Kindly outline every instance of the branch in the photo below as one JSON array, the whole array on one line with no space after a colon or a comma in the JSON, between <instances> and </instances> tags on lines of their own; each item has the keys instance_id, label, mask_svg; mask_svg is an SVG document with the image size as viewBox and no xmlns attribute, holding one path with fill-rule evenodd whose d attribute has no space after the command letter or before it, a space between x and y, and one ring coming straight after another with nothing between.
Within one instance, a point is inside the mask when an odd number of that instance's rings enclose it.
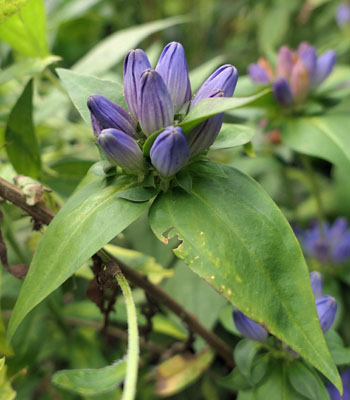
<instances>
[{"instance_id":1,"label":"branch","mask_svg":"<svg viewBox=\"0 0 350 400\"><path fill-rule=\"evenodd\" d=\"M143 276L135 270L124 264L110 255L102 248L97 254L104 262L110 264L114 263L131 283L141 288L154 300L164 305L182 319L192 331L196 333L204 339L230 367L234 368L234 362L232 354L232 349L214 333L201 324L197 317L190 313L180 304L161 288L151 283ZM33 206L29 206L26 202L25 196L18 187L0 178L0 196L27 212L31 216L37 221L48 225L54 217L55 213L40 202Z\"/></svg>"}]
</instances>

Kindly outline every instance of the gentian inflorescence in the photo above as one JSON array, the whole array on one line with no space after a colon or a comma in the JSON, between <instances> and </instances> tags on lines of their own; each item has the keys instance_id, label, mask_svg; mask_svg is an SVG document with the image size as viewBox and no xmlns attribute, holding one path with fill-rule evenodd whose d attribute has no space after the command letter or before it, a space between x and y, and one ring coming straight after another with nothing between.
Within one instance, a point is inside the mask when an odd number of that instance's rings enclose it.
<instances>
[{"instance_id":1,"label":"gentian inflorescence","mask_svg":"<svg viewBox=\"0 0 350 400\"><path fill-rule=\"evenodd\" d=\"M269 62L264 58L260 58L257 63L251 64L248 68L248 72L252 81L257 84L266 85L272 83L273 92L276 100L281 106L290 107L304 102L309 92L313 90L327 78L331 72L335 64L336 58L336 53L332 50L327 51L318 57L315 48L306 42L301 43L296 51L291 50L287 45L280 48L277 58L275 72Z\"/></svg>"},{"instance_id":2,"label":"gentian inflorescence","mask_svg":"<svg viewBox=\"0 0 350 400\"><path fill-rule=\"evenodd\" d=\"M103 96L98 94L91 95L88 100L93 130L99 145L110 160L120 166L128 173L143 175L150 169L155 169L161 178L166 180L172 177L194 157L206 150L212 145L220 130L223 122L223 113L211 117L198 125L185 135L179 124L189 110L196 106L202 99L217 97L232 97L238 78L237 70L231 65L225 65L216 70L203 84L193 99L190 84L187 64L183 47L180 43L172 42L165 47L154 70L153 70L145 52L139 49L129 51L124 61L124 94L130 113ZM150 150L150 159L144 157L141 148L147 138L155 132L159 133Z\"/></svg>"},{"instance_id":3,"label":"gentian inflorescence","mask_svg":"<svg viewBox=\"0 0 350 400\"><path fill-rule=\"evenodd\" d=\"M320 225L315 223L312 227L301 233L298 236L305 252L308 257L313 258L322 264L342 264L350 260L350 227L346 219L342 217L338 217L331 226L327 221L323 225L323 229L320 229Z\"/></svg>"},{"instance_id":4,"label":"gentian inflorescence","mask_svg":"<svg viewBox=\"0 0 350 400\"><path fill-rule=\"evenodd\" d=\"M315 303L322 331L327 332L333 324L337 310L337 303L334 297L327 295L323 295L322 275L318 272L315 271L310 273L310 281L315 299ZM245 337L253 340L262 342L266 340L268 336L268 331L263 326L247 317L244 313L234 308L233 313L233 320L238 331Z\"/></svg>"}]
</instances>

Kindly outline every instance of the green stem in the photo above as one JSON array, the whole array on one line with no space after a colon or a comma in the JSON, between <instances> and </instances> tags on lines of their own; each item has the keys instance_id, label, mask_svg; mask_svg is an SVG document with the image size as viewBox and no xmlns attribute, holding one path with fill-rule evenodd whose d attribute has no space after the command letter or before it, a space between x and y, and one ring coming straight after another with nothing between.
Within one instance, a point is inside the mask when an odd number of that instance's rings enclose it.
<instances>
[{"instance_id":1,"label":"green stem","mask_svg":"<svg viewBox=\"0 0 350 400\"><path fill-rule=\"evenodd\" d=\"M139 351L139 342L136 310L130 287L126 279L120 270L114 275L123 293L127 310L128 330L128 343L127 366L125 382L122 400L134 400L136 393L136 388L138 371Z\"/></svg>"},{"instance_id":2,"label":"green stem","mask_svg":"<svg viewBox=\"0 0 350 400\"><path fill-rule=\"evenodd\" d=\"M311 189L316 202L317 208L317 217L320 230L321 237L323 237L323 239L325 235L324 224L324 210L321 197L319 186L314 174L309 158L307 156L301 155L301 159L309 179L311 185Z\"/></svg>"}]
</instances>

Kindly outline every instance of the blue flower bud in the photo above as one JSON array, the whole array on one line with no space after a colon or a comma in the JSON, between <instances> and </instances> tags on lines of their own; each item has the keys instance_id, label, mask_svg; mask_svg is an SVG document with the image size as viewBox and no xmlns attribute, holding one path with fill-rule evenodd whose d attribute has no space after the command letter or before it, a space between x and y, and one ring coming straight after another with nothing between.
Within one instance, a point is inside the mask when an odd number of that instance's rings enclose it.
<instances>
[{"instance_id":1,"label":"blue flower bud","mask_svg":"<svg viewBox=\"0 0 350 400\"><path fill-rule=\"evenodd\" d=\"M160 57L155 70L159 73L167 87L173 103L175 112L176 113L181 109L183 105L191 100L191 87L189 78L188 69L183 46L180 43L172 42L165 47Z\"/></svg>"},{"instance_id":2,"label":"blue flower bud","mask_svg":"<svg viewBox=\"0 0 350 400\"><path fill-rule=\"evenodd\" d=\"M157 137L150 151L151 162L161 176L166 177L174 176L188 161L190 154L190 150L183 132L180 127L169 126Z\"/></svg>"},{"instance_id":3,"label":"blue flower bud","mask_svg":"<svg viewBox=\"0 0 350 400\"><path fill-rule=\"evenodd\" d=\"M341 376L343 387L343 396L341 397L339 392L337 388L331 383L327 386L327 390L330 397L330 400L350 400L350 369L346 369L348 370L344 370L341 374Z\"/></svg>"},{"instance_id":4,"label":"blue flower bud","mask_svg":"<svg viewBox=\"0 0 350 400\"><path fill-rule=\"evenodd\" d=\"M194 156L202 152L210 147L214 142L216 138L220 131L223 121L224 117L224 113L221 113L211 117L205 121L201 123L189 132L187 139L191 150L191 156ZM209 97L224 97L224 92L219 89Z\"/></svg>"},{"instance_id":5,"label":"blue flower bud","mask_svg":"<svg viewBox=\"0 0 350 400\"><path fill-rule=\"evenodd\" d=\"M292 50L287 46L282 46L278 52L276 68L277 76L279 78L284 78L287 80L289 80L294 63L295 56Z\"/></svg>"},{"instance_id":6,"label":"blue flower bud","mask_svg":"<svg viewBox=\"0 0 350 400\"><path fill-rule=\"evenodd\" d=\"M138 94L140 86L141 74L147 69L151 68L151 65L149 61L145 52L139 49L129 51L124 61L124 94L126 102L131 113L136 120L138 119L138 108L137 104L138 98Z\"/></svg>"},{"instance_id":7,"label":"blue flower bud","mask_svg":"<svg viewBox=\"0 0 350 400\"><path fill-rule=\"evenodd\" d=\"M248 73L252 81L257 84L268 84L269 82L269 78L267 73L264 68L257 64L250 64L248 67Z\"/></svg>"},{"instance_id":8,"label":"blue flower bud","mask_svg":"<svg viewBox=\"0 0 350 400\"><path fill-rule=\"evenodd\" d=\"M332 325L334 321L337 309L337 303L335 298L327 295L324 296L316 300L316 306L320 323L322 330L324 333L328 331Z\"/></svg>"},{"instance_id":9,"label":"blue flower bud","mask_svg":"<svg viewBox=\"0 0 350 400\"><path fill-rule=\"evenodd\" d=\"M277 102L281 105L287 107L292 105L293 101L293 95L290 87L286 79L284 78L278 78L273 84L273 92Z\"/></svg>"},{"instance_id":10,"label":"blue flower bud","mask_svg":"<svg viewBox=\"0 0 350 400\"><path fill-rule=\"evenodd\" d=\"M98 137L98 143L99 145L110 160L114 162L127 171L131 173L142 173L144 170L144 160L142 152L135 140L120 130L112 129L104 129Z\"/></svg>"},{"instance_id":11,"label":"blue flower bud","mask_svg":"<svg viewBox=\"0 0 350 400\"><path fill-rule=\"evenodd\" d=\"M322 297L323 285L322 281L322 277L320 273L316 271L312 271L314 272L311 272L309 276L310 276L311 285L315 299L316 300Z\"/></svg>"},{"instance_id":12,"label":"blue flower bud","mask_svg":"<svg viewBox=\"0 0 350 400\"><path fill-rule=\"evenodd\" d=\"M95 134L99 134L103 129L114 128L122 131L128 135L136 138L137 136L136 129L137 123L123 108L101 95L94 94L89 97L87 104L90 111L93 129Z\"/></svg>"},{"instance_id":13,"label":"blue flower bud","mask_svg":"<svg viewBox=\"0 0 350 400\"><path fill-rule=\"evenodd\" d=\"M297 53L299 59L302 61L306 68L308 72L310 77L314 74L316 68L317 58L317 53L315 48L309 44L305 42L304 42L299 45Z\"/></svg>"},{"instance_id":14,"label":"blue flower bud","mask_svg":"<svg viewBox=\"0 0 350 400\"><path fill-rule=\"evenodd\" d=\"M231 66L233 65L226 64L217 69L202 85L199 89L197 93L192 101L191 105L191 109L200 101L206 98L210 97L220 88L224 93L224 97L232 97L233 93L235 89L238 78L238 73L235 67Z\"/></svg>"},{"instance_id":15,"label":"blue flower bud","mask_svg":"<svg viewBox=\"0 0 350 400\"><path fill-rule=\"evenodd\" d=\"M345 3L343 3L339 5L337 10L336 13L336 18L337 24L341 27L345 26L346 25L350 25L350 5Z\"/></svg>"},{"instance_id":16,"label":"blue flower bud","mask_svg":"<svg viewBox=\"0 0 350 400\"><path fill-rule=\"evenodd\" d=\"M312 77L312 86L316 86L323 82L329 75L332 71L336 61L336 54L333 50L329 50L321 55L318 59L316 65L315 73Z\"/></svg>"},{"instance_id":17,"label":"blue flower bud","mask_svg":"<svg viewBox=\"0 0 350 400\"><path fill-rule=\"evenodd\" d=\"M264 341L267 339L268 333L266 329L246 316L238 310L233 310L233 316L234 322L237 329L243 336L253 340L260 341Z\"/></svg>"},{"instance_id":18,"label":"blue flower bud","mask_svg":"<svg viewBox=\"0 0 350 400\"><path fill-rule=\"evenodd\" d=\"M151 69L148 69L142 73L140 90L138 100L138 110L139 122L143 132L148 136L154 132L173 124L174 113L174 109L170 95L164 82L160 75L155 71Z\"/></svg>"}]
</instances>

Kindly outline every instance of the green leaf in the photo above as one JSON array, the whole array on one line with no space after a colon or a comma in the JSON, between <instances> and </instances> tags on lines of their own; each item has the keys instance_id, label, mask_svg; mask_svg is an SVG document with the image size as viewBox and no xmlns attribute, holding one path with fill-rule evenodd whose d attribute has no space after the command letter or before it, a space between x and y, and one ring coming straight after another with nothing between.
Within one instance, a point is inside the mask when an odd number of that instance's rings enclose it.
<instances>
[{"instance_id":1,"label":"green leaf","mask_svg":"<svg viewBox=\"0 0 350 400\"><path fill-rule=\"evenodd\" d=\"M290 120L283 126L282 133L282 137L283 143L290 147L294 150L301 153L322 158L346 170L350 170L350 137L348 129L350 125L350 118L349 114L340 113L340 114L325 115L316 117L302 118L297 118Z\"/></svg>"},{"instance_id":2,"label":"green leaf","mask_svg":"<svg viewBox=\"0 0 350 400\"><path fill-rule=\"evenodd\" d=\"M210 117L219 113L235 109L256 101L270 93L270 88L250 97L234 98L208 98L201 101L191 110L179 125L183 129L186 134L197 125ZM149 155L150 150L155 140L162 131L161 129L148 137L144 145L143 149L144 155Z\"/></svg>"},{"instance_id":3,"label":"green leaf","mask_svg":"<svg viewBox=\"0 0 350 400\"><path fill-rule=\"evenodd\" d=\"M24 4L22 2L16 13L12 15L0 24L0 38L6 42L22 55L30 57L46 57L49 53L47 39L45 10L43 0L30 0Z\"/></svg>"},{"instance_id":4,"label":"green leaf","mask_svg":"<svg viewBox=\"0 0 350 400\"><path fill-rule=\"evenodd\" d=\"M296 391L311 400L329 400L329 396L327 391L322 381L316 372L307 367L303 362L296 360L287 370L288 378L291 384Z\"/></svg>"},{"instance_id":5,"label":"green leaf","mask_svg":"<svg viewBox=\"0 0 350 400\"><path fill-rule=\"evenodd\" d=\"M186 192L191 193L192 189L192 178L190 173L186 170L181 170L176 176L176 181L179 186L186 191Z\"/></svg>"},{"instance_id":6,"label":"green leaf","mask_svg":"<svg viewBox=\"0 0 350 400\"><path fill-rule=\"evenodd\" d=\"M125 57L126 53L137 45L142 40L148 36L158 31L165 29L174 25L188 21L188 19L181 17L176 17L155 21L141 25L122 30L111 35L102 41L96 46L74 65L73 70L86 73L99 73L109 69L118 62Z\"/></svg>"},{"instance_id":7,"label":"green leaf","mask_svg":"<svg viewBox=\"0 0 350 400\"><path fill-rule=\"evenodd\" d=\"M32 114L33 110L32 98L33 94L33 81L30 80L19 98L10 113L7 124L5 133L5 137L7 144L5 148L10 161L17 172L18 173L35 178L39 177L41 169L40 150L35 134Z\"/></svg>"},{"instance_id":8,"label":"green leaf","mask_svg":"<svg viewBox=\"0 0 350 400\"><path fill-rule=\"evenodd\" d=\"M144 202L149 200L155 197L158 192L157 188L138 186L132 188L120 191L115 195L118 197L135 202Z\"/></svg>"},{"instance_id":9,"label":"green leaf","mask_svg":"<svg viewBox=\"0 0 350 400\"><path fill-rule=\"evenodd\" d=\"M174 253L239 309L249 317L262 324L273 334L285 342L322 372L330 380L340 387L341 383L337 370L327 348L324 337L319 324L307 267L298 243L289 224L275 204L255 181L242 173L228 166L221 166L227 177L207 175L205 179L201 176L193 176L193 186L191 194L175 189L159 196L152 205L149 216L150 225L156 236L163 241L165 231L172 237L177 235L180 242Z\"/></svg>"},{"instance_id":10,"label":"green leaf","mask_svg":"<svg viewBox=\"0 0 350 400\"><path fill-rule=\"evenodd\" d=\"M345 347L342 339L336 331L332 330L331 330L326 333L326 341L330 351L332 357L334 361L337 365L350 365L350 347Z\"/></svg>"},{"instance_id":11,"label":"green leaf","mask_svg":"<svg viewBox=\"0 0 350 400\"><path fill-rule=\"evenodd\" d=\"M237 367L233 369L231 373L221 378L217 381L218 384L223 387L230 390L245 390L251 388L251 386L246 377L242 374L240 370Z\"/></svg>"},{"instance_id":12,"label":"green leaf","mask_svg":"<svg viewBox=\"0 0 350 400\"><path fill-rule=\"evenodd\" d=\"M259 347L257 343L252 340L244 338L236 346L234 350L234 358L237 366L243 375L247 378L250 378L251 370L254 358L258 351Z\"/></svg>"},{"instance_id":13,"label":"green leaf","mask_svg":"<svg viewBox=\"0 0 350 400\"><path fill-rule=\"evenodd\" d=\"M65 69L60 68L56 70L68 93L74 105L79 112L86 123L91 124L90 113L87 104L88 97L93 94L99 94L103 95L112 101L124 108L127 109L127 108L123 94L123 87L117 83L107 80L100 79L90 75L82 74Z\"/></svg>"},{"instance_id":14,"label":"green leaf","mask_svg":"<svg viewBox=\"0 0 350 400\"><path fill-rule=\"evenodd\" d=\"M113 180L109 179L109 186L104 178L98 177L74 194L63 207L48 227L36 251L27 276L23 285L11 318L8 330L8 339L12 337L16 329L23 319L32 309L66 280L85 262L103 246L111 240L141 215L150 205L146 202L140 203L132 202L116 197L117 192L126 189L134 184L133 178L128 176L121 176Z\"/></svg>"},{"instance_id":15,"label":"green leaf","mask_svg":"<svg viewBox=\"0 0 350 400\"><path fill-rule=\"evenodd\" d=\"M42 59L25 59L18 62L5 69L0 71L0 85L11 80L21 78L27 75L31 75L35 73L39 73L43 70L49 65L61 59L57 56L49 56Z\"/></svg>"},{"instance_id":16,"label":"green leaf","mask_svg":"<svg viewBox=\"0 0 350 400\"><path fill-rule=\"evenodd\" d=\"M5 364L5 357L1 357L3 358L0 358L0 400L12 400L16 398L16 392L12 389L11 382L11 381L7 376L6 371L7 373L7 368Z\"/></svg>"},{"instance_id":17,"label":"green leaf","mask_svg":"<svg viewBox=\"0 0 350 400\"><path fill-rule=\"evenodd\" d=\"M53 383L60 388L68 390L81 395L94 395L109 392L116 388L124 380L126 371L126 361L122 360L110 366L98 369L87 369L65 370L60 371L54 374L52 378Z\"/></svg>"},{"instance_id":18,"label":"green leaf","mask_svg":"<svg viewBox=\"0 0 350 400\"><path fill-rule=\"evenodd\" d=\"M6 0L0 0L0 23L1 23L8 18L14 14L19 11L19 9L25 5L28 1L29 0L10 0L12 1Z\"/></svg>"},{"instance_id":19,"label":"green leaf","mask_svg":"<svg viewBox=\"0 0 350 400\"><path fill-rule=\"evenodd\" d=\"M212 150L225 149L239 146L248 143L255 134L257 130L253 128L246 125L234 124L224 123L220 132L217 138L214 143L210 148Z\"/></svg>"}]
</instances>

